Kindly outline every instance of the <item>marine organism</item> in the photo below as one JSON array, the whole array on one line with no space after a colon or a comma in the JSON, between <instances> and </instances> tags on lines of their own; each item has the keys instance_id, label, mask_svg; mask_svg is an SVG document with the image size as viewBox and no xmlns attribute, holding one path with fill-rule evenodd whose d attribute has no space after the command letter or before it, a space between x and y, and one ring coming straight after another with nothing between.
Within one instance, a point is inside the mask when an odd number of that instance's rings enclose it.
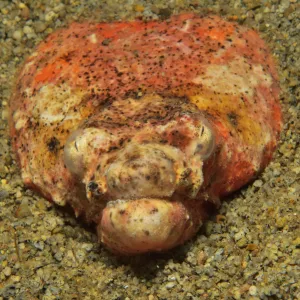
<instances>
[{"instance_id":1,"label":"marine organism","mask_svg":"<svg viewBox=\"0 0 300 300\"><path fill-rule=\"evenodd\" d=\"M96 223L99 238L112 252L125 255L166 250L183 243L194 235L207 217L209 206L220 206L220 198L238 189L256 177L269 163L276 146L282 123L279 102L279 83L274 61L267 46L255 31L213 16L202 17L194 14L180 14L163 21L130 21L107 23L74 23L49 35L26 60L19 73L10 104L10 129L13 148L17 155L24 183L58 205L69 205L89 223Z\"/></svg>"}]
</instances>

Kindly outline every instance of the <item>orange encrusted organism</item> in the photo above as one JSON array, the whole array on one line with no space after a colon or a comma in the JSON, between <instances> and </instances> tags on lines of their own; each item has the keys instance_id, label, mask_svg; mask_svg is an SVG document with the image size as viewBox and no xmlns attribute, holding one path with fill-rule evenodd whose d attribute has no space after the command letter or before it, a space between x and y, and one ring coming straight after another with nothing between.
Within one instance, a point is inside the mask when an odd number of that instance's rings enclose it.
<instances>
[{"instance_id":1,"label":"orange encrusted organism","mask_svg":"<svg viewBox=\"0 0 300 300\"><path fill-rule=\"evenodd\" d=\"M181 14L164 21L140 21L105 23L74 23L49 35L28 58L20 71L10 105L10 126L13 148L17 154L24 182L50 200L60 205L71 204L77 216L82 215L87 222L96 224L99 238L113 252L121 254L132 254L169 249L184 242L195 234L207 216L208 206L219 205L221 197L236 190L257 176L271 160L281 129L281 112L279 104L279 84L274 62L268 48L255 31L224 20L216 16L201 17L194 14Z\"/></svg>"}]
</instances>

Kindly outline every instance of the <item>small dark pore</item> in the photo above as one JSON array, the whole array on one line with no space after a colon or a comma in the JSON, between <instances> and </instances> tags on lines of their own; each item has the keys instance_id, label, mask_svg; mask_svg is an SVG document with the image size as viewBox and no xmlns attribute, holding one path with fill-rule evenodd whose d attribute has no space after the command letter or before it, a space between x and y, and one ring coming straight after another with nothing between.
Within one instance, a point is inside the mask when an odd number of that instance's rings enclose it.
<instances>
[{"instance_id":1,"label":"small dark pore","mask_svg":"<svg viewBox=\"0 0 300 300\"><path fill-rule=\"evenodd\" d=\"M238 120L237 122L238 116L233 112L231 112L227 114L227 116L231 124L235 127L238 125Z\"/></svg>"},{"instance_id":2,"label":"small dark pore","mask_svg":"<svg viewBox=\"0 0 300 300\"><path fill-rule=\"evenodd\" d=\"M88 187L89 191L94 191L98 188L98 184L96 182L92 181L91 180L88 184Z\"/></svg>"},{"instance_id":3,"label":"small dark pore","mask_svg":"<svg viewBox=\"0 0 300 300\"><path fill-rule=\"evenodd\" d=\"M203 145L201 144L197 144L197 146L195 150L195 154L202 151L203 149Z\"/></svg>"},{"instance_id":4,"label":"small dark pore","mask_svg":"<svg viewBox=\"0 0 300 300\"><path fill-rule=\"evenodd\" d=\"M47 147L50 152L55 152L57 151L59 147L58 147L60 143L58 139L55 137L51 137L50 140L47 141Z\"/></svg>"},{"instance_id":5,"label":"small dark pore","mask_svg":"<svg viewBox=\"0 0 300 300\"><path fill-rule=\"evenodd\" d=\"M157 208L153 208L152 210L151 208L150 214L154 214L158 212L158 209Z\"/></svg>"},{"instance_id":6,"label":"small dark pore","mask_svg":"<svg viewBox=\"0 0 300 300\"><path fill-rule=\"evenodd\" d=\"M110 39L105 39L102 41L102 45L107 46L108 46L111 41Z\"/></svg>"},{"instance_id":7,"label":"small dark pore","mask_svg":"<svg viewBox=\"0 0 300 300\"><path fill-rule=\"evenodd\" d=\"M204 131L204 127L202 125L201 132L201 137L203 135Z\"/></svg>"}]
</instances>

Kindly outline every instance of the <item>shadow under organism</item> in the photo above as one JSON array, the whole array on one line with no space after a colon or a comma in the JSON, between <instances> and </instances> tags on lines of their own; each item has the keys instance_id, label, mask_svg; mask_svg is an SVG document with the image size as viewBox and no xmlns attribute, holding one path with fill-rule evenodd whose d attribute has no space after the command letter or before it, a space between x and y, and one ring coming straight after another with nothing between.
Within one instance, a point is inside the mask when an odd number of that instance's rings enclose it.
<instances>
[{"instance_id":1,"label":"shadow under organism","mask_svg":"<svg viewBox=\"0 0 300 300\"><path fill-rule=\"evenodd\" d=\"M76 218L75 214L71 206L67 205L63 207L58 207L54 205L57 214L63 218L64 222L63 230L61 232L66 236L64 237L74 239L79 243L93 243L93 247L92 254L88 255L86 259L93 261L98 261L105 264L109 268L117 268L121 266L128 266L128 271L140 279L150 280L155 278L158 272L161 272L170 261L180 264L186 261L188 254L195 245L197 237L204 235L209 239L210 233L209 235L205 229L205 224L209 221L215 222L219 210L213 204L207 205L208 217L199 231L194 237L182 245L176 247L176 248L163 252L148 253L128 256L123 256L112 253L102 244L97 242L98 238L96 232L95 224L92 223L88 224L84 218L80 216ZM222 202L230 202L242 194L240 190L222 199ZM71 230L72 234L67 230L74 228L74 226L84 230ZM245 190L251 183L242 188Z\"/></svg>"}]
</instances>

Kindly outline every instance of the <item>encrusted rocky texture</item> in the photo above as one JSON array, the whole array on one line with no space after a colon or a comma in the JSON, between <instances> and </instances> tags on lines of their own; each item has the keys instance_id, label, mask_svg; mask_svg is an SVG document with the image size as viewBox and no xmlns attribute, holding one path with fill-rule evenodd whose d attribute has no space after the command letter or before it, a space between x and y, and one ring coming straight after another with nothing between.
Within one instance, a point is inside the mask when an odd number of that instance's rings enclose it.
<instances>
[{"instance_id":1,"label":"encrusted rocky texture","mask_svg":"<svg viewBox=\"0 0 300 300\"><path fill-rule=\"evenodd\" d=\"M4 299L206 299L299 299L299 205L298 201L299 189L299 78L297 74L300 67L299 26L300 11L298 1L177 1L172 2L154 1L150 2L108 1L99 6L99 1L88 0L84 2L74 1L26 1L22 2L0 1L0 52L0 109L1 113L0 130L0 174L1 178L0 195L0 261L0 296ZM164 18L181 11L213 12L258 30L270 46L279 67L282 92L281 100L284 113L284 126L280 144L274 160L255 182L244 188L222 204L220 213L204 224L203 230L191 242L164 255L153 255L120 260L106 252L97 242L95 233L87 231L76 219L24 188L19 176L20 172L14 163L15 156L11 156L7 127L7 107L16 70L23 58L33 52L33 46L54 30L72 21L87 18L99 21L110 21L125 18Z\"/></svg>"},{"instance_id":2,"label":"encrusted rocky texture","mask_svg":"<svg viewBox=\"0 0 300 300\"><path fill-rule=\"evenodd\" d=\"M116 253L130 254L166 250L183 243L197 232L208 214L209 203L219 205L219 198L236 190L259 174L270 161L278 140L281 127L278 76L269 50L256 32L214 16L201 17L191 13L175 15L164 21L141 21L98 23L75 23L50 35L27 59L20 71L10 103L10 126L13 148L17 153L24 183L39 191L47 198L61 205L70 204L78 217L82 214L86 221L96 223L101 241Z\"/></svg>"}]
</instances>

